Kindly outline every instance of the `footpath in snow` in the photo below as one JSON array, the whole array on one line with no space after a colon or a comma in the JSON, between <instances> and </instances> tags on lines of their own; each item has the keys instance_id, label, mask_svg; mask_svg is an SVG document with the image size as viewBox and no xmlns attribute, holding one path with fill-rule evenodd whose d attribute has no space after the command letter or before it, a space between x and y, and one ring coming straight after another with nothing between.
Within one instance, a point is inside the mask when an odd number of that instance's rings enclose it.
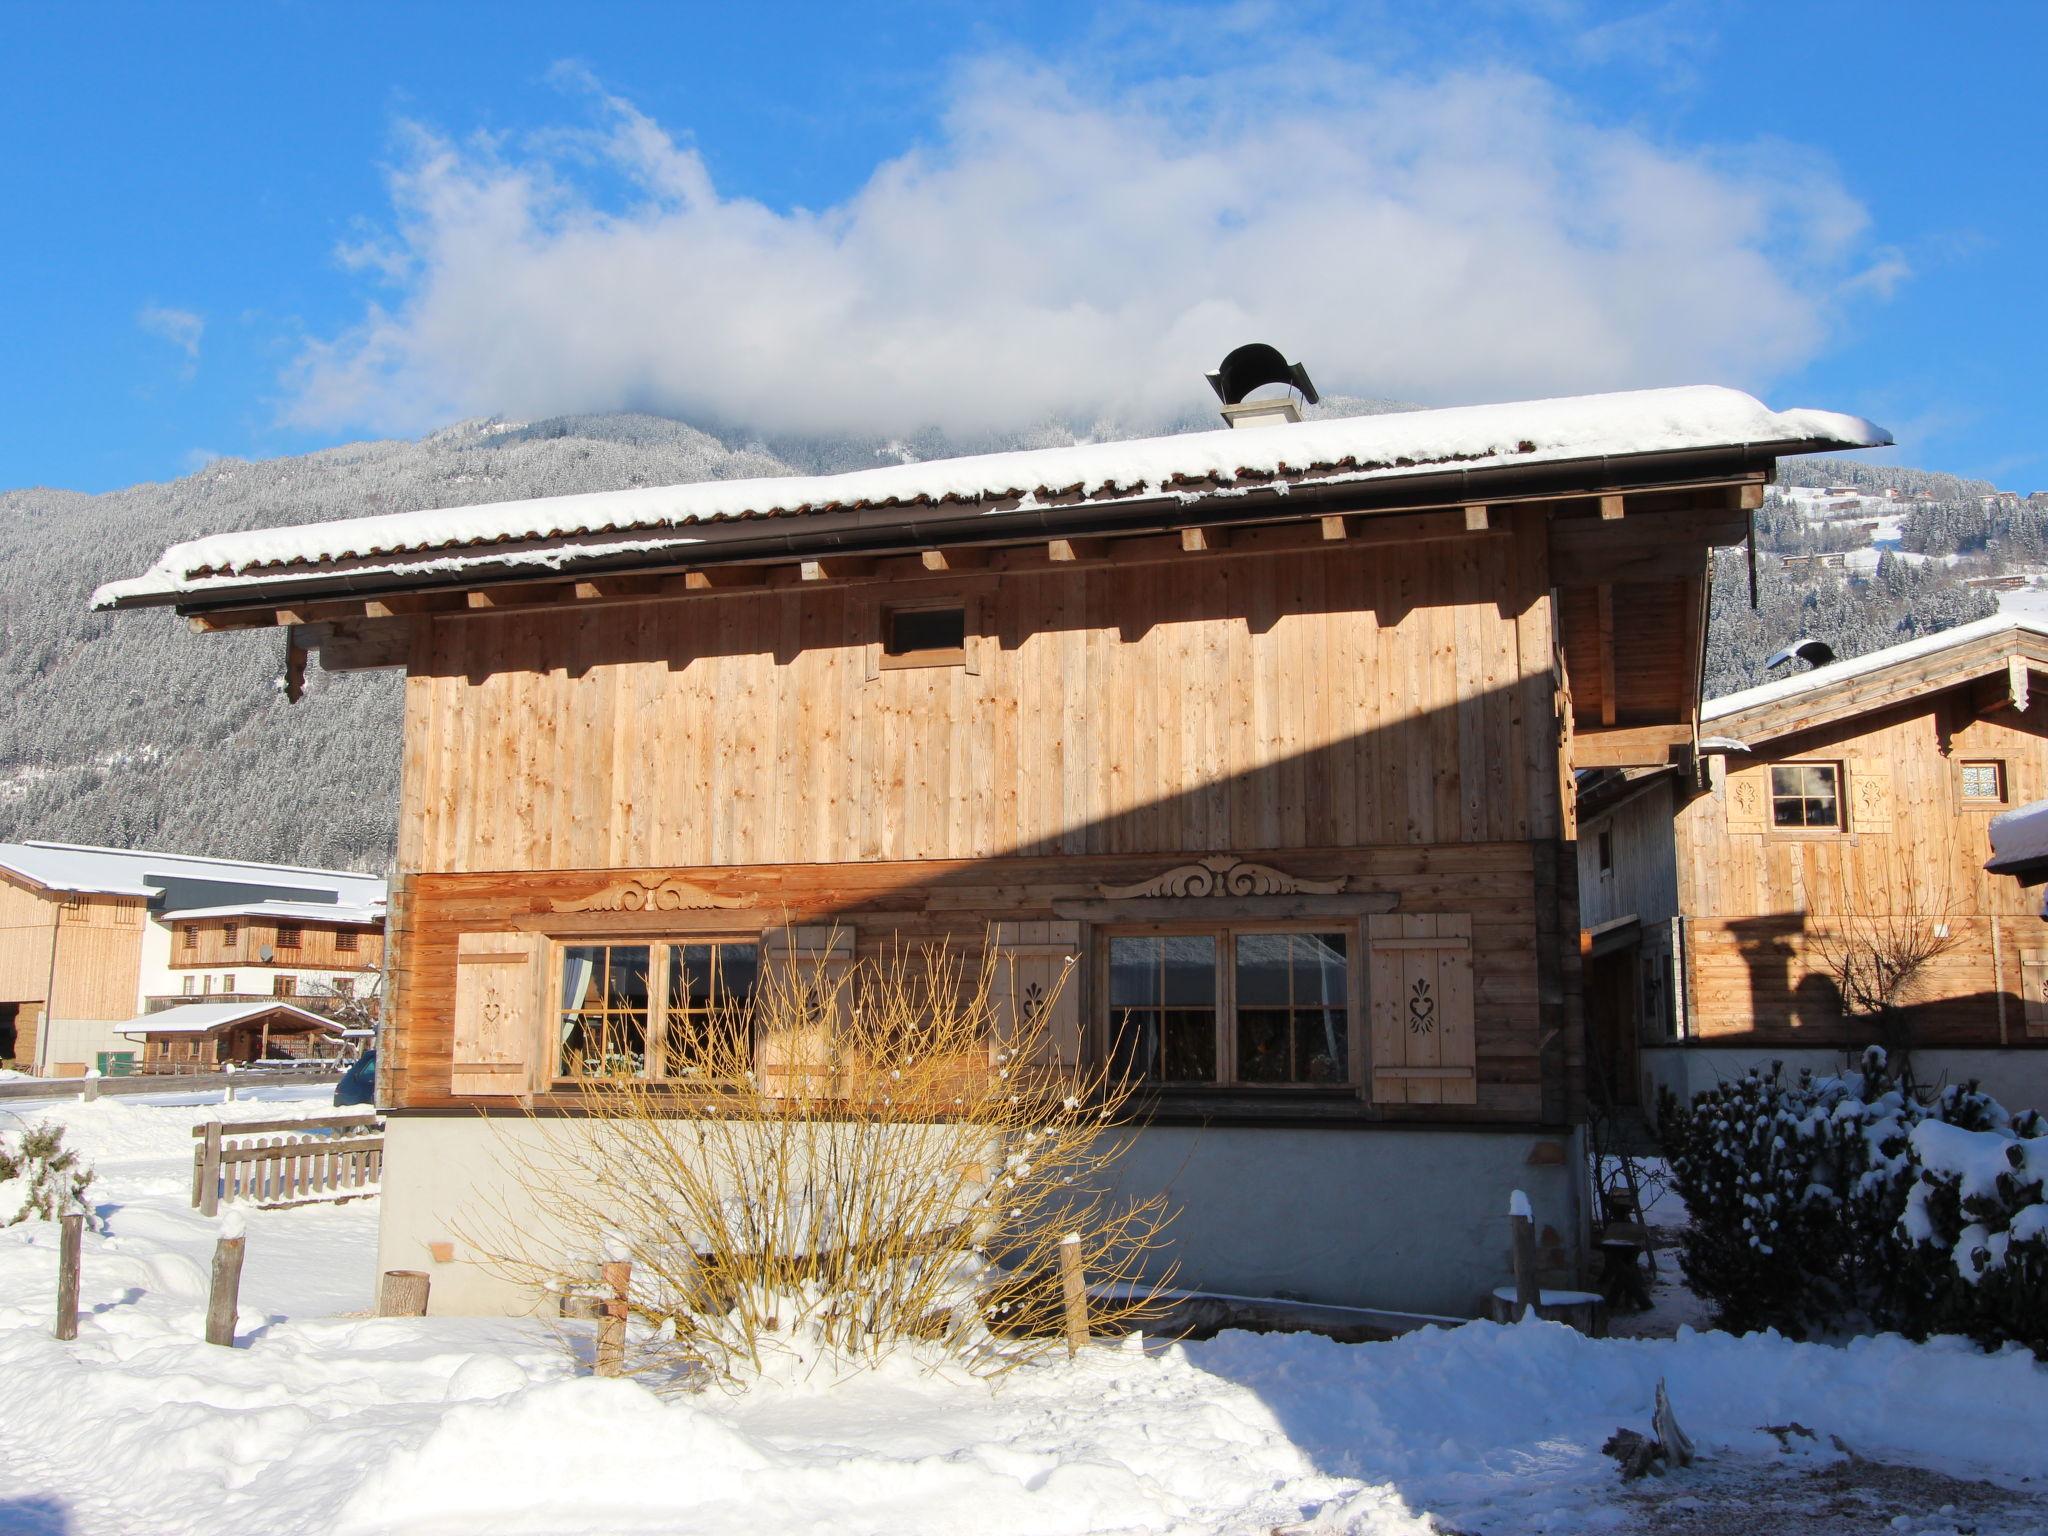
<instances>
[{"instance_id":1,"label":"footpath in snow","mask_svg":"<svg viewBox=\"0 0 2048 1536\"><path fill-rule=\"evenodd\" d=\"M189 1208L192 1124L325 1110L325 1089L285 1088L228 1106L156 1096L9 1107L0 1124L56 1118L96 1168L105 1232L87 1235L79 1339L54 1341L55 1227L32 1223L0 1231L1 1533L555 1534L827 1531L857 1533L1400 1533L1901 1531L2013 1536L2048 1528L2048 1372L2026 1355L1878 1338L1839 1348L1684 1331L1675 1339L1588 1340L1552 1324L1432 1330L1373 1346L1235 1333L1189 1346L1132 1343L1014 1374L995 1389L904 1363L850 1379L780 1379L745 1394L662 1398L641 1385L582 1376L541 1322L363 1318L374 1283L374 1201L251 1213L237 1349L200 1342L213 1225ZM1660 1376L1704 1459L1696 1470L1624 1490L1599 1445L1621 1424L1643 1430ZM1766 1432L1797 1421L1817 1437Z\"/></svg>"}]
</instances>

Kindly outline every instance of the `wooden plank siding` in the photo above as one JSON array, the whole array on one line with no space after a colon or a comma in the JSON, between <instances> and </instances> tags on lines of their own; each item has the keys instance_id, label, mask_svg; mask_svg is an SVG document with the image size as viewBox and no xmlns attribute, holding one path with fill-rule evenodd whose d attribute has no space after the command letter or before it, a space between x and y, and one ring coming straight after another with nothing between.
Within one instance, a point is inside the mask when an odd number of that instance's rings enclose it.
<instances>
[{"instance_id":1,"label":"wooden plank siding","mask_svg":"<svg viewBox=\"0 0 2048 1536\"><path fill-rule=\"evenodd\" d=\"M147 921L144 898L86 894L73 897L0 877L0 1002L45 1002L51 987L53 934L58 945L54 999L46 1011L54 1019L124 1019L135 1013L140 972L142 936Z\"/></svg>"},{"instance_id":2,"label":"wooden plank siding","mask_svg":"<svg viewBox=\"0 0 2048 1536\"><path fill-rule=\"evenodd\" d=\"M408 773L399 866L424 871L731 866L1495 841L1558 835L1548 631L1518 621L1544 598L1525 581L1512 539L1491 537L1407 553L1347 552L962 581L984 616L979 666L869 670L875 611L855 593L768 591L703 602L427 621L407 694Z\"/></svg>"},{"instance_id":3,"label":"wooden plank siding","mask_svg":"<svg viewBox=\"0 0 2048 1536\"><path fill-rule=\"evenodd\" d=\"M946 583L971 614L962 666L879 667L880 597L858 588L755 589L707 600L420 619L409 665L400 871L391 893L383 1102L421 1110L471 1106L451 1085L457 956L465 934L751 935L785 924L845 924L863 955L897 942L942 941L978 952L992 922L1062 922L1110 886L1144 881L1192 858L1224 851L1308 880L1341 877L1358 913L1329 921L1355 934L1364 973L1364 909L1458 915L1472 924L1474 1085L1470 1103L1375 1104L1356 1089L1266 1095L1312 1118L1556 1125L1577 1103L1576 953L1577 903L1560 783L1557 659L1543 514L1501 514L1497 532L1439 544L1085 567ZM734 906L655 914L561 912L619 878L683 881ZM1101 1050L1100 964L1081 966L1087 1050Z\"/></svg>"},{"instance_id":4,"label":"wooden plank siding","mask_svg":"<svg viewBox=\"0 0 2048 1536\"><path fill-rule=\"evenodd\" d=\"M1099 886L1133 883L1161 873L1158 855L659 869L633 872L650 885L669 878L745 903L738 907L644 913L566 913L555 910L618 882L617 869L412 876L393 908L394 931L403 937L391 981L394 1010L403 1020L384 1063L392 1103L409 1108L451 1108L472 1103L451 1092L458 955L466 936L524 933L628 939L689 934L746 938L801 925L838 925L853 933L857 955L876 956L893 944L945 943L978 955L990 921L1055 922L1064 903L1099 900ZM1280 861L1291 875L1320 879L1347 874L1352 893L1384 896L1401 912L1460 914L1471 922L1476 1095L1469 1105L1368 1105L1347 1092L1334 1108L1327 1093L1294 1095L1314 1113L1372 1119L1535 1123L1546 1120L1542 1039L1531 843L1513 842L1362 850L1253 850L1245 858ZM1098 967L1083 966L1077 976L1092 1061L1102 1050ZM1363 969L1364 919L1348 916L1312 924L1354 932Z\"/></svg>"},{"instance_id":5,"label":"wooden plank siding","mask_svg":"<svg viewBox=\"0 0 2048 1536\"><path fill-rule=\"evenodd\" d=\"M1952 1047L2029 1043L2020 993L2022 955L2048 950L2038 895L1982 869L1990 854L1988 822L1998 811L2048 796L2048 705L1991 708L1965 683L1761 744L1753 756L1731 755L1726 778L1682 807L1675 820L1679 890L1687 934L1690 1036L1711 1041L1827 1045L1861 1043L1867 1034L1842 1019L1817 931L1887 920L1950 924L1954 944L1931 963L1914 1022L1920 1043ZM1758 823L1734 811L1734 796L1745 779L1767 796L1769 764L1786 762L1837 763L1846 772L1847 826L1838 832L1785 831L1772 827L1766 797ZM2001 763L2007 792L1999 805L1968 804L1961 798L1960 767L1966 760ZM1871 776L1866 812L1859 810L1861 776Z\"/></svg>"},{"instance_id":6,"label":"wooden plank siding","mask_svg":"<svg viewBox=\"0 0 2048 1536\"><path fill-rule=\"evenodd\" d=\"M209 918L173 921L169 964L173 969L235 967L258 971L277 968L374 971L382 965L384 936L380 925L324 925L309 919L296 924L300 932L299 944L291 949L278 944L277 923L267 920ZM343 950L337 941L344 932L355 935L355 949ZM259 958L266 947L274 951L269 962ZM231 925L236 933L232 943L226 936ZM186 932L195 935L190 948L187 943Z\"/></svg>"}]
</instances>

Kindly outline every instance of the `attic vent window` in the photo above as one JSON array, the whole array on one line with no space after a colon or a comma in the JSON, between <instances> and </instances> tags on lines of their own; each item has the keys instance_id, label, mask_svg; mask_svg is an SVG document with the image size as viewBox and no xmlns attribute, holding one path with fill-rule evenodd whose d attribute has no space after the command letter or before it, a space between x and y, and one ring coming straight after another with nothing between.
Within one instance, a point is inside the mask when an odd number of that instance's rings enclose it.
<instances>
[{"instance_id":1,"label":"attic vent window","mask_svg":"<svg viewBox=\"0 0 2048 1536\"><path fill-rule=\"evenodd\" d=\"M336 933L335 947L338 952L347 953L357 952L358 946L358 934L352 930L343 930Z\"/></svg>"},{"instance_id":2,"label":"attic vent window","mask_svg":"<svg viewBox=\"0 0 2048 1536\"><path fill-rule=\"evenodd\" d=\"M187 924L182 931L182 948L186 951L195 951L198 946L198 935L196 927Z\"/></svg>"},{"instance_id":3,"label":"attic vent window","mask_svg":"<svg viewBox=\"0 0 2048 1536\"><path fill-rule=\"evenodd\" d=\"M882 659L885 666L963 665L965 660L966 614L964 605L892 608L883 610Z\"/></svg>"},{"instance_id":4,"label":"attic vent window","mask_svg":"<svg viewBox=\"0 0 2048 1536\"><path fill-rule=\"evenodd\" d=\"M223 923L222 936L224 946L231 948L238 944L239 934L239 924L235 922Z\"/></svg>"},{"instance_id":5,"label":"attic vent window","mask_svg":"<svg viewBox=\"0 0 2048 1536\"><path fill-rule=\"evenodd\" d=\"M302 937L302 928L298 925L280 924L276 931L276 946L280 949L297 949L301 947Z\"/></svg>"}]
</instances>

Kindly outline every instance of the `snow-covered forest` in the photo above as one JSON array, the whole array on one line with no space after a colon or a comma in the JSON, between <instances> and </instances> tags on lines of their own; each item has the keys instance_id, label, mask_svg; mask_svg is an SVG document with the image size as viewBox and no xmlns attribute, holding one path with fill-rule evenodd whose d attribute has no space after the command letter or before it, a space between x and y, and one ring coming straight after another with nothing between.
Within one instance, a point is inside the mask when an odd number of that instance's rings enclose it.
<instances>
[{"instance_id":1,"label":"snow-covered forest","mask_svg":"<svg viewBox=\"0 0 2048 1536\"><path fill-rule=\"evenodd\" d=\"M1116 423L1047 423L996 441L718 438L666 418L615 413L518 424L469 422L415 441L379 441L262 463L222 460L185 479L93 496L45 489L0 493L0 840L40 837L380 870L391 861L398 787L400 684L395 674L311 675L305 700L290 706L281 693L281 639L275 632L197 639L171 614L93 615L85 605L95 584L144 569L168 544L203 533L637 485L848 469L951 453L1040 446L1119 434ZM1844 657L1987 614L1996 600L1960 579L2026 553L2039 555L2048 515L1985 511L1989 485L1883 466L1817 460L1782 466L1784 483L1930 493L1905 519L1900 546L1924 558L1884 556L1872 572L1786 572L1775 558L1760 559L1760 609L1751 612L1742 552L1723 552L1717 572L1708 665L1710 695L1763 681L1762 659L1794 638L1818 634ZM1848 540L1830 524L1809 522L1774 501L1759 518L1760 554L1819 552ZM1329 399L1317 414L1387 410L1387 402ZM1923 557L1962 553L1968 566Z\"/></svg>"}]
</instances>

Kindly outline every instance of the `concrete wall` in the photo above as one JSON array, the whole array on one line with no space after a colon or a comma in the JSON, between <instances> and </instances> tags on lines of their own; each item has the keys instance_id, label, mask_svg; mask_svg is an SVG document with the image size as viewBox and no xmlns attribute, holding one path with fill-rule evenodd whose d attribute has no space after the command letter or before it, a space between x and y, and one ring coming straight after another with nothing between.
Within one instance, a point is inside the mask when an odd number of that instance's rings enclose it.
<instances>
[{"instance_id":1,"label":"concrete wall","mask_svg":"<svg viewBox=\"0 0 2048 1536\"><path fill-rule=\"evenodd\" d=\"M1462 1316L1477 1315L1487 1292L1509 1278L1507 1208L1513 1189L1530 1194L1539 1232L1560 1267L1551 1280L1576 1279L1585 1249L1582 1161L1566 1138L1479 1130L1314 1130L1152 1128L1140 1133L1119 1172L1124 1191L1148 1194L1164 1188L1181 1211L1169 1233L1180 1288ZM394 1116L387 1125L378 1268L424 1269L431 1277L430 1311L439 1314L518 1314L542 1308L536 1296L480 1262L475 1242L497 1248L496 1234L539 1221L510 1170L517 1149L561 1130L563 1122L467 1116ZM453 1262L434 1263L428 1244L454 1242Z\"/></svg>"},{"instance_id":2,"label":"concrete wall","mask_svg":"<svg viewBox=\"0 0 2048 1536\"><path fill-rule=\"evenodd\" d=\"M1713 1046L1645 1048L1641 1063L1648 1085L1645 1108L1653 1113L1661 1084L1683 1099L1739 1077L1752 1068L1782 1061L1786 1078L1794 1078L1803 1067L1819 1075L1837 1073L1854 1064L1862 1049ZM2038 1109L2048 1113L2048 1048L1969 1048L1947 1049L1920 1048L1913 1051L1914 1076L1924 1086L1975 1080L2009 1110Z\"/></svg>"},{"instance_id":3,"label":"concrete wall","mask_svg":"<svg viewBox=\"0 0 2048 1536\"><path fill-rule=\"evenodd\" d=\"M98 1053L113 1051L132 1051L140 1061L143 1043L120 1035L117 1031L131 1021L125 1018L117 1020L56 1019L50 1022L47 1049L43 1056L45 1074L54 1074L64 1065L71 1064L94 1067Z\"/></svg>"}]
</instances>

